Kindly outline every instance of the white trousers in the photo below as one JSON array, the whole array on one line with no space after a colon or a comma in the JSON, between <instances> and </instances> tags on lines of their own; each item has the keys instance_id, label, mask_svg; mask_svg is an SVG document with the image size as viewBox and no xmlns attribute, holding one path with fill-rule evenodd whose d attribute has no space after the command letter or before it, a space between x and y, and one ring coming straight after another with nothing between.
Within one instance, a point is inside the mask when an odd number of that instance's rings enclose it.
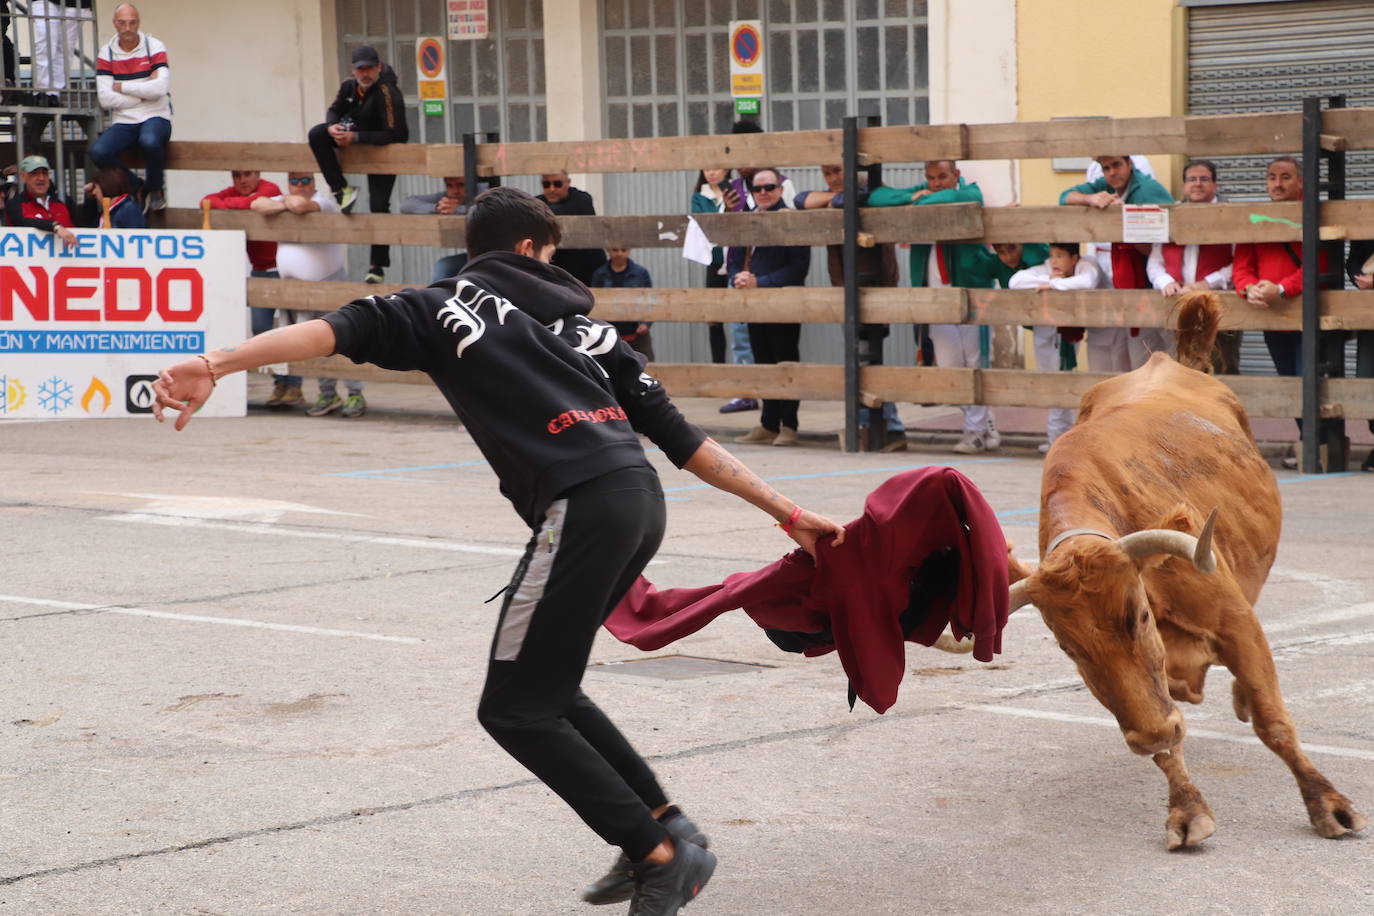
<instances>
[{"instance_id":1,"label":"white trousers","mask_svg":"<svg viewBox=\"0 0 1374 916\"><path fill-rule=\"evenodd\" d=\"M1093 372L1116 373L1130 371L1129 332L1128 328L1089 328L1086 332L1086 342L1088 369Z\"/></svg>"},{"instance_id":2,"label":"white trousers","mask_svg":"<svg viewBox=\"0 0 1374 916\"><path fill-rule=\"evenodd\" d=\"M36 90L53 91L65 89L67 85L67 69L70 58L78 51L78 40L82 21L91 19L91 10L66 7L56 0L33 0L31 8L33 17L33 85ZM97 48L90 47L85 49L93 59Z\"/></svg>"},{"instance_id":3,"label":"white trousers","mask_svg":"<svg viewBox=\"0 0 1374 916\"><path fill-rule=\"evenodd\" d=\"M1059 334L1056 326L1036 326L1033 332L1034 348L1037 370L1043 372L1059 371L1060 358ZM1047 426L1047 438L1051 444L1074 424L1074 410L1067 408L1051 408L1048 415Z\"/></svg>"},{"instance_id":4,"label":"white trousers","mask_svg":"<svg viewBox=\"0 0 1374 916\"><path fill-rule=\"evenodd\" d=\"M943 368L977 368L981 367L980 354L979 327L974 325L931 324L927 330L935 351L936 366ZM991 417L989 408L984 405L962 405L964 432L986 433Z\"/></svg>"}]
</instances>

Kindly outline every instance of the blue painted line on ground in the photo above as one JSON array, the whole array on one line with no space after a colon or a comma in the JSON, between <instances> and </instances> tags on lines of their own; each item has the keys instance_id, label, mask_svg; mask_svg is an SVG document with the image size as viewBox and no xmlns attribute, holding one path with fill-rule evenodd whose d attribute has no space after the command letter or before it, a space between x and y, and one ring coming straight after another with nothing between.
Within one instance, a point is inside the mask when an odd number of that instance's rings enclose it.
<instances>
[{"instance_id":1,"label":"blue painted line on ground","mask_svg":"<svg viewBox=\"0 0 1374 916\"><path fill-rule=\"evenodd\" d=\"M1352 476L1359 472L1346 471L1327 474L1318 474L1304 475L1292 478L1278 478L1277 481L1279 485L1304 482L1316 480L1327 480Z\"/></svg>"}]
</instances>

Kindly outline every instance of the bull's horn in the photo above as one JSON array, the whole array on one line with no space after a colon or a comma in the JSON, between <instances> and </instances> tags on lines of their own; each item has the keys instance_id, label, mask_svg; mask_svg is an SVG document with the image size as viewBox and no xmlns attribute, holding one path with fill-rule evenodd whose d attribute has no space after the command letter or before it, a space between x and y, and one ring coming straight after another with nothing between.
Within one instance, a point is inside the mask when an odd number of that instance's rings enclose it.
<instances>
[{"instance_id":1,"label":"bull's horn","mask_svg":"<svg viewBox=\"0 0 1374 916\"><path fill-rule=\"evenodd\" d=\"M1158 554L1167 554L1191 561L1200 572L1209 573L1215 569L1216 562L1211 550L1212 536L1217 513L1215 507L1209 515L1201 533L1198 537L1170 529L1151 529L1132 533L1118 539L1116 544L1134 560L1140 561Z\"/></svg>"},{"instance_id":2,"label":"bull's horn","mask_svg":"<svg viewBox=\"0 0 1374 916\"><path fill-rule=\"evenodd\" d=\"M961 654L970 652L974 647L974 641L971 636L962 640L956 640L948 631L940 634L932 647L952 654Z\"/></svg>"},{"instance_id":3,"label":"bull's horn","mask_svg":"<svg viewBox=\"0 0 1374 916\"><path fill-rule=\"evenodd\" d=\"M1030 580L1026 578L1011 584L1009 588L1009 612L1013 612L1033 602L1029 592L1028 584Z\"/></svg>"}]
</instances>

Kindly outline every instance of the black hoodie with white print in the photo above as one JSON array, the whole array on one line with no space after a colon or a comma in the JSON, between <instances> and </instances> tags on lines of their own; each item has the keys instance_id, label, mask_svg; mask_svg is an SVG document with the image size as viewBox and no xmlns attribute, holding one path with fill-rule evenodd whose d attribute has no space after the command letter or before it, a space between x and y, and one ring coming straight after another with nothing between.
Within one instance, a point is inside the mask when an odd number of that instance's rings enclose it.
<instances>
[{"instance_id":1,"label":"black hoodie with white print","mask_svg":"<svg viewBox=\"0 0 1374 916\"><path fill-rule=\"evenodd\" d=\"M539 525L550 502L570 487L626 466L650 466L636 432L649 437L678 468L684 465L707 437L677 411L659 382L644 372L644 358L623 342L610 324L587 317L595 301L589 289L561 268L503 250L475 257L460 274L425 288L360 299L324 316L336 332L336 353L389 369L426 371L449 402L500 479L501 490L532 529Z\"/></svg>"}]
</instances>

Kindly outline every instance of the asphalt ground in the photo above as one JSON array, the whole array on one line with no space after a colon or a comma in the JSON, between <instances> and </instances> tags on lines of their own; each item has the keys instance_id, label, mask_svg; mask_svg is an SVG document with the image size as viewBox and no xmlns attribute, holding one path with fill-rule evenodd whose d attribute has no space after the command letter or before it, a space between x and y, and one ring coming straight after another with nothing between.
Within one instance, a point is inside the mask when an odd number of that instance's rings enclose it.
<instances>
[{"instance_id":1,"label":"asphalt ground","mask_svg":"<svg viewBox=\"0 0 1374 916\"><path fill-rule=\"evenodd\" d=\"M474 714L497 605L482 602L505 584L527 536L468 436L424 389L371 385L372 412L356 421L251 411L245 419L196 421L180 435L149 420L0 424L0 529L5 544L0 613L0 911L19 913L302 913L595 914L577 894L615 855L484 735ZM1374 912L1374 835L1324 841L1311 830L1292 776L1231 714L1226 671L1214 669L1203 706L1187 708L1189 767L1216 814L1218 833L1195 851L1164 851L1165 779L1148 760L1130 755L1108 713L1090 696L1032 608L1014 615L993 665L911 645L900 700L886 715L848 706L838 660L781 654L738 612L661 652L641 653L601 635L584 685L654 764L671 796L710 834L721 865L689 914L1322 914ZM1287 701L1315 763L1367 815L1374 815L1374 575L1370 572L1374 474L1311 476L1278 470L1287 515L1277 565L1259 602ZM905 468L950 463L981 487L1025 559L1033 558L1040 461L1032 443L969 459L951 455L937 436L905 453L844 455L824 435L835 415L804 405L805 448L737 447L744 460L806 506L847 521L884 477ZM653 453L670 500L667 539L648 575L660 586L702 584L773 561L791 545L758 511L703 486ZM689 399L688 415L722 434L751 420ZM263 381L254 378L249 404L262 402Z\"/></svg>"}]
</instances>

